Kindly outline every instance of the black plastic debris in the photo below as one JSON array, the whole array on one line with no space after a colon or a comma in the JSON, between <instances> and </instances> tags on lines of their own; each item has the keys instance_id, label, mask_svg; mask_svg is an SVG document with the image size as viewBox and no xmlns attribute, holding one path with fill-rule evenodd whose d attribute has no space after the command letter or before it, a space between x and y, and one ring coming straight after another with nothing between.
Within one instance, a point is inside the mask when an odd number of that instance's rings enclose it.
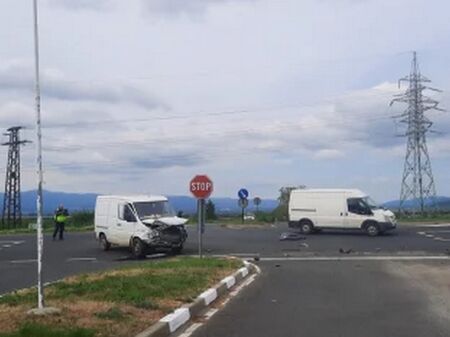
<instances>
[{"instance_id":1,"label":"black plastic debris","mask_svg":"<svg viewBox=\"0 0 450 337\"><path fill-rule=\"evenodd\" d=\"M293 241L302 240L306 239L306 238L298 233L290 232L285 232L280 235L280 241Z\"/></svg>"},{"instance_id":2,"label":"black plastic debris","mask_svg":"<svg viewBox=\"0 0 450 337\"><path fill-rule=\"evenodd\" d=\"M343 254L346 253L344 254L349 254L353 252L353 249L351 248L346 250L341 248L340 247L339 252Z\"/></svg>"}]
</instances>

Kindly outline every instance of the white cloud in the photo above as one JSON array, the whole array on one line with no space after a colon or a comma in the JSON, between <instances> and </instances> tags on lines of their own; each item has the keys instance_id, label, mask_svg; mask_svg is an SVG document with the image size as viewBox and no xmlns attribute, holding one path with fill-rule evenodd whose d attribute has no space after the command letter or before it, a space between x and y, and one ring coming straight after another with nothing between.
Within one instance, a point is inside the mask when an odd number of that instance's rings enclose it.
<instances>
[{"instance_id":1,"label":"white cloud","mask_svg":"<svg viewBox=\"0 0 450 337\"><path fill-rule=\"evenodd\" d=\"M66 9L71 10L94 10L96 11L110 9L112 1L110 0L48 0L49 5Z\"/></svg>"},{"instance_id":2,"label":"white cloud","mask_svg":"<svg viewBox=\"0 0 450 337\"><path fill-rule=\"evenodd\" d=\"M147 9L149 13L153 14L176 15L201 15L205 13L208 9L211 6L220 4L257 1L255 0L142 0L143 5Z\"/></svg>"},{"instance_id":3,"label":"white cloud","mask_svg":"<svg viewBox=\"0 0 450 337\"><path fill-rule=\"evenodd\" d=\"M319 159L327 159L327 160L331 159L335 159L340 158L344 156L344 154L342 151L335 149L323 149L314 153L314 158Z\"/></svg>"}]
</instances>

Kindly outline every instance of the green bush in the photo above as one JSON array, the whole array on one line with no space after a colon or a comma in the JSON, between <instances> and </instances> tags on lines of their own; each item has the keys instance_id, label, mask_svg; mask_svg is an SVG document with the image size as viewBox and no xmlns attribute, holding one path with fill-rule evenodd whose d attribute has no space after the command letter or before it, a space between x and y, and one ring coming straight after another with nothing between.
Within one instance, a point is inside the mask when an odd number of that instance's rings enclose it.
<instances>
[{"instance_id":1,"label":"green bush","mask_svg":"<svg viewBox=\"0 0 450 337\"><path fill-rule=\"evenodd\" d=\"M86 211L78 211L80 212L76 212L72 213L69 219L67 224L68 226L77 227L82 227L93 226L94 222L94 212Z\"/></svg>"}]
</instances>

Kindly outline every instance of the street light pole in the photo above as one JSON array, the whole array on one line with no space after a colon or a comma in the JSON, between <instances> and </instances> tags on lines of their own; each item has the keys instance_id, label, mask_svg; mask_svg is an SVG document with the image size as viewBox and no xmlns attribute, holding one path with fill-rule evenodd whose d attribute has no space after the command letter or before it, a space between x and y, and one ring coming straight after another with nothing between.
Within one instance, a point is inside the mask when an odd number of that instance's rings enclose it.
<instances>
[{"instance_id":1,"label":"street light pole","mask_svg":"<svg viewBox=\"0 0 450 337\"><path fill-rule=\"evenodd\" d=\"M41 103L40 86L39 55L38 17L38 7L37 0L33 0L34 32L35 71L35 98L36 120L36 154L37 176L38 180L37 187L37 198L36 202L37 208L37 254L38 276L38 309L44 309L44 298L42 270L43 244L43 233L42 224L43 202L42 198L43 194L42 188L43 182L42 157L42 144L41 121L41 114L40 107Z\"/></svg>"}]
</instances>

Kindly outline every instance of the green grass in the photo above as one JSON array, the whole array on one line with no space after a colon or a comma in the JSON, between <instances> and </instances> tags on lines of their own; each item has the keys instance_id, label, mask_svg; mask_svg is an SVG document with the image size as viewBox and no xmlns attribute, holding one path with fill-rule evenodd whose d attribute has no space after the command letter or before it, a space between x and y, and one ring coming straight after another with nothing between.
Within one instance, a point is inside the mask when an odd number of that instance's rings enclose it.
<instances>
[{"instance_id":1,"label":"green grass","mask_svg":"<svg viewBox=\"0 0 450 337\"><path fill-rule=\"evenodd\" d=\"M408 223L432 222L438 222L436 223L443 222L450 222L450 213L429 213L431 214L421 215L411 215L397 214L397 218L399 222Z\"/></svg>"},{"instance_id":2,"label":"green grass","mask_svg":"<svg viewBox=\"0 0 450 337\"><path fill-rule=\"evenodd\" d=\"M32 323L26 323L18 331L11 333L0 333L0 337L92 337L95 335L95 331L86 329L78 328L55 328L48 326L40 324Z\"/></svg>"},{"instance_id":3,"label":"green grass","mask_svg":"<svg viewBox=\"0 0 450 337\"><path fill-rule=\"evenodd\" d=\"M68 232L77 232L90 231L94 230L94 213L92 212L83 211L79 212L74 212L69 218L64 229ZM0 235L20 234L31 233L37 232L36 230L28 228L29 224L36 223L36 218L22 218L22 224L14 228L0 228ZM43 228L45 233L51 233L54 229L54 221L52 217L45 217L43 220Z\"/></svg>"},{"instance_id":4,"label":"green grass","mask_svg":"<svg viewBox=\"0 0 450 337\"><path fill-rule=\"evenodd\" d=\"M210 258L202 259L187 257L163 261L153 262L147 262L128 266L118 269L125 271L124 274L107 276L92 280L89 274L80 275L74 282L59 282L46 288L47 300L95 300L134 305L135 307L153 306L154 300L161 299L181 300L189 302L209 285L214 273L223 269L236 269L241 265L241 261ZM25 293L15 293L6 295L0 299L0 304L17 305L35 302L36 290L31 289ZM135 276L131 274L136 268L143 272ZM130 275L126 275L127 270L131 270ZM105 273L96 273L100 276Z\"/></svg>"},{"instance_id":5,"label":"green grass","mask_svg":"<svg viewBox=\"0 0 450 337\"><path fill-rule=\"evenodd\" d=\"M117 307L113 307L106 311L97 313L95 314L98 318L110 320L115 320L119 321L125 319L126 317L125 313L119 308Z\"/></svg>"}]
</instances>

